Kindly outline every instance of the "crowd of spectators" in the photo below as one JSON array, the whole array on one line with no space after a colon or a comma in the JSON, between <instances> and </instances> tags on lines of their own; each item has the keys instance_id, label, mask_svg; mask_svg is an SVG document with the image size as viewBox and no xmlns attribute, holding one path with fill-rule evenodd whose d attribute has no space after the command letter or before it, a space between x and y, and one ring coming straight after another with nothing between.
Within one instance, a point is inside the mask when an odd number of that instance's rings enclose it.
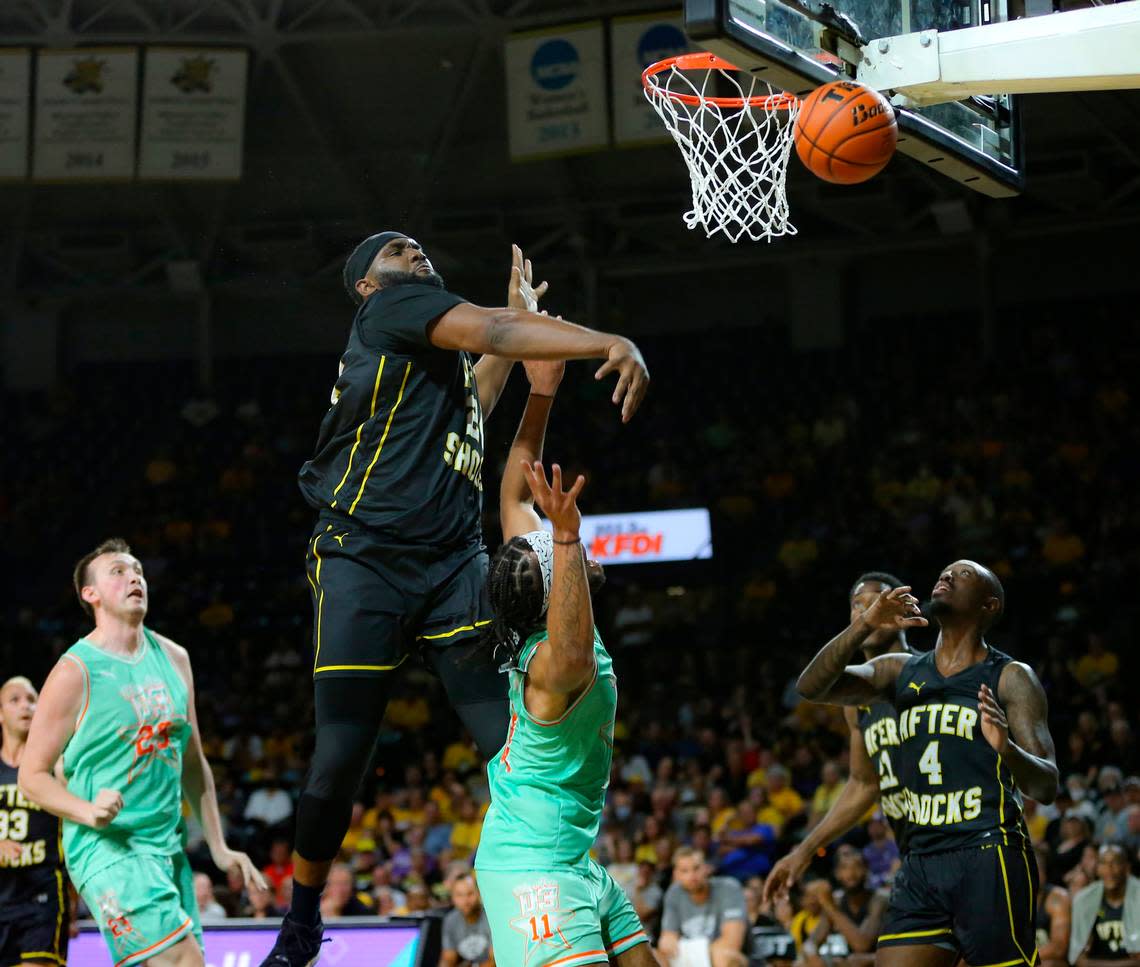
<instances>
[{"instance_id":1,"label":"crowd of spectators","mask_svg":"<svg viewBox=\"0 0 1140 967\"><path fill-rule=\"evenodd\" d=\"M804 943L824 920L836 934L836 903L866 910L892 881L898 851L881 816L870 816L836 855L819 856L808 883L774 909L763 905L759 886L774 861L828 810L846 775L846 728L836 709L799 702L791 684L806 658L847 620L846 590L858 572L887 568L925 591L947 561L968 556L991 565L1007 585L1007 616L991 635L997 645L1034 665L1046 688L1064 787L1057 804L1027 810L1047 882L1074 894L1100 879L1097 847L1115 842L1134 866L1140 849L1140 753L1136 748L1135 663L1127 648L1135 608L1127 581L1140 562L1137 462L1140 428L1128 378L1137 363L1130 345L1087 338L1099 320L1092 308L1082 333L1045 321L1007 334L1018 364L982 364L965 352L916 361L857 345L838 353L793 354L750 330L644 339L655 383L632 427L621 429L601 387L575 368L565 381L548 438L549 456L590 475L581 505L588 511L708 506L714 521L714 560L645 570L614 568L598 602L598 623L615 659L620 695L612 779L596 854L631 897L651 934L660 936L676 857L705 856L710 870L740 884L750 923L779 925L798 940L789 957L812 962ZM151 623L190 649L197 678L199 715L230 838L263 864L272 889L248 893L219 879L192 824L190 845L200 902L210 916L275 917L288 902L293 802L310 750L310 609L302 562L313 519L294 485L326 402L336 361L291 358L221 363L208 393L180 367L99 367L80 372L56 393L6 397L10 441L0 495L5 561L17 581L16 607L0 648L0 668L42 679L58 655L85 629L67 583L72 561L106 535L124 535L144 563L151 586ZM321 908L326 915L414 913L449 908L463 890L489 796L482 764L427 670L408 662ZM522 401L516 385L488 422L486 534L495 543L494 486ZM845 940L856 959L861 941Z\"/></svg>"}]
</instances>

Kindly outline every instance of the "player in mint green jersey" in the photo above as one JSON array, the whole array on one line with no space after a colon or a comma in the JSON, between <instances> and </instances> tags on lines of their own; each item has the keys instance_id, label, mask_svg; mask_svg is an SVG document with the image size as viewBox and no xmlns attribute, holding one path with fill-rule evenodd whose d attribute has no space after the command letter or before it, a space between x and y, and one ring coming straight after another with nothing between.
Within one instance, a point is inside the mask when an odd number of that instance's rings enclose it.
<instances>
[{"instance_id":1,"label":"player in mint green jersey","mask_svg":"<svg viewBox=\"0 0 1140 967\"><path fill-rule=\"evenodd\" d=\"M553 465L551 483L538 461L550 400L560 370L540 364L527 364L533 391L508 460L500 500L505 543L490 568L489 596L496 615L493 637L510 658L509 697L511 712L506 742L488 767L492 798L474 865L491 928L495 963L504 967L565 967L614 962L625 967L645 967L656 963L641 924L628 898L608 873L588 856L598 832L610 773L617 692L612 663L593 624L589 571L579 535L580 515L576 502L586 481L580 475L568 491L563 490L560 466ZM543 530L527 496L527 489L553 526L553 533Z\"/></svg>"},{"instance_id":2,"label":"player in mint green jersey","mask_svg":"<svg viewBox=\"0 0 1140 967\"><path fill-rule=\"evenodd\" d=\"M115 967L201 967L204 963L198 912L181 836L182 803L184 794L201 822L214 862L223 870L239 869L246 884L265 885L247 855L228 849L224 841L212 775L200 745L190 661L184 648L144 627L148 588L140 565L125 542L113 538L82 559L75 569L75 587L83 608L94 618L95 628L63 655L44 684L19 770L19 786L26 797L64 820L64 854L70 877L98 922Z\"/></svg>"}]
</instances>

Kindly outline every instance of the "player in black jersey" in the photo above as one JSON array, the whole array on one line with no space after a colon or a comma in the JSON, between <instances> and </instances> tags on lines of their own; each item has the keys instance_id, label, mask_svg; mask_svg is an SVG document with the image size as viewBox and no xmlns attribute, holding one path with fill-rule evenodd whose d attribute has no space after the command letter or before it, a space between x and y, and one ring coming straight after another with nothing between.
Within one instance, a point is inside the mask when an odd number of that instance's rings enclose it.
<instances>
[{"instance_id":1,"label":"player in black jersey","mask_svg":"<svg viewBox=\"0 0 1140 967\"><path fill-rule=\"evenodd\" d=\"M843 709L850 733L849 777L836 801L821 820L796 847L776 863L765 882L764 896L767 903L785 893L798 882L818 851L854 828L881 798L883 810L901 850L905 835L905 795L900 789L891 758L891 748L897 744L896 714L893 705L885 701L877 701L869 705ZM848 597L852 623L874 603L882 592L902 586L902 581L887 572L876 571L863 573L851 587ZM872 633L863 643L861 650L866 661L888 653L911 654L904 629L890 628Z\"/></svg>"},{"instance_id":2,"label":"player in black jersey","mask_svg":"<svg viewBox=\"0 0 1140 967\"><path fill-rule=\"evenodd\" d=\"M0 967L19 965L64 965L67 957L70 896L65 879L60 845L61 821L24 797L18 789L17 776L38 696L30 680L17 676L0 685Z\"/></svg>"},{"instance_id":3,"label":"player in black jersey","mask_svg":"<svg viewBox=\"0 0 1140 967\"><path fill-rule=\"evenodd\" d=\"M315 749L297 810L292 904L277 943L263 964L284 967L313 964L320 950L319 895L349 824L352 804L386 709L394 671L417 649L441 679L450 701L486 759L495 754L505 740L508 719L507 680L492 664L466 661L467 645L492 621L485 588L489 560L481 536L483 420L498 399L514 360L605 359L595 377L618 374L613 400L627 421L639 406L649 384L640 350L628 339L579 327L536 311L547 284L533 286L531 265L516 245L507 308L480 308L447 291L419 242L399 232L382 232L363 241L347 259L343 279L357 309L313 457L300 469L300 488L319 517L308 546L307 572L314 608Z\"/></svg>"},{"instance_id":4,"label":"player in black jersey","mask_svg":"<svg viewBox=\"0 0 1140 967\"><path fill-rule=\"evenodd\" d=\"M1032 669L989 646L983 636L1004 609L1004 590L994 572L972 561L960 560L944 569L934 587L928 611L941 627L935 649L923 655L884 655L859 665L848 664L875 630L923 626L927 623L908 587L883 592L869 609L820 651L798 679L799 692L809 700L857 706L882 698L892 701L898 713L897 777L907 795L906 853L892 889L889 913L879 940L876 963L880 967L951 967L960 955L971 967L1033 967L1037 959L1034 922L1037 881L1028 833L1022 815L1022 793L1048 804L1057 796L1058 775L1044 692Z\"/></svg>"}]
</instances>

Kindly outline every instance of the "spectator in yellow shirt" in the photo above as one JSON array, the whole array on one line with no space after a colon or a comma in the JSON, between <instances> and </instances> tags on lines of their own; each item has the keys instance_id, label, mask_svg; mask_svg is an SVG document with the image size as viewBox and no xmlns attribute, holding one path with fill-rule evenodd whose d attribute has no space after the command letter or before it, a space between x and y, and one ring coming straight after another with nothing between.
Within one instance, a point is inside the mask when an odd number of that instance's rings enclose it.
<instances>
[{"instance_id":1,"label":"spectator in yellow shirt","mask_svg":"<svg viewBox=\"0 0 1140 967\"><path fill-rule=\"evenodd\" d=\"M804 811L804 803L802 798L789 784L789 774L783 766L776 764L768 768L766 777L768 796L772 806L776 808L784 817L785 822L789 821L798 816Z\"/></svg>"},{"instance_id":2,"label":"spectator in yellow shirt","mask_svg":"<svg viewBox=\"0 0 1140 967\"><path fill-rule=\"evenodd\" d=\"M1106 648L1102 637L1099 633L1093 632L1088 635L1087 652L1079 658L1073 667L1073 675L1084 688L1093 688L1113 678L1119 671L1119 659L1116 653Z\"/></svg>"},{"instance_id":3,"label":"spectator in yellow shirt","mask_svg":"<svg viewBox=\"0 0 1140 967\"><path fill-rule=\"evenodd\" d=\"M808 823L809 828L816 826L832 807L841 794L845 784L842 779L838 765L833 761L826 761L823 765L821 771L821 783L817 788L812 799L811 812Z\"/></svg>"},{"instance_id":4,"label":"spectator in yellow shirt","mask_svg":"<svg viewBox=\"0 0 1140 967\"><path fill-rule=\"evenodd\" d=\"M453 860L467 860L477 847L481 836L483 820L476 805L472 799L466 798L459 804L457 821L453 824L451 834L451 845Z\"/></svg>"}]
</instances>

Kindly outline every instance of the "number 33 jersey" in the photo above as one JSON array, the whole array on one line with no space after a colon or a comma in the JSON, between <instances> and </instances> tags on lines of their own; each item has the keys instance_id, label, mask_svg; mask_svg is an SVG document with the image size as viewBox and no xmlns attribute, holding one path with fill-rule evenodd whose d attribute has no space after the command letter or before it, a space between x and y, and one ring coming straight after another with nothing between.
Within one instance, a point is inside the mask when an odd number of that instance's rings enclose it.
<instances>
[{"instance_id":1,"label":"number 33 jersey","mask_svg":"<svg viewBox=\"0 0 1140 967\"><path fill-rule=\"evenodd\" d=\"M104 868L133 854L172 855L181 852L182 780L183 757L189 734L187 686L156 637L144 628L144 641L137 654L129 659L109 654L82 638L59 659L76 665L84 676L84 694L76 728L63 753L64 774L69 792L92 802L101 789L117 790L123 797L124 807L110 824L100 830L65 820L63 831L64 856L73 881L80 890L89 878Z\"/></svg>"},{"instance_id":2,"label":"number 33 jersey","mask_svg":"<svg viewBox=\"0 0 1140 967\"><path fill-rule=\"evenodd\" d=\"M893 700L897 711L897 748L890 750L900 787L905 791L906 846L910 853L928 853L979 846L1005 845L1028 846L1029 838L1023 819L1023 799L1008 768L983 736L977 694L984 683L997 696L1000 676L1011 657L991 647L983 661L947 678L937 671L934 651L912 657L901 670Z\"/></svg>"},{"instance_id":3,"label":"number 33 jersey","mask_svg":"<svg viewBox=\"0 0 1140 967\"><path fill-rule=\"evenodd\" d=\"M61 865L60 842L60 820L25 798L17 787L18 768L0 760L0 840L10 840L20 848L19 855L10 856L0 852L0 923L13 921L35 913L50 900L56 900L58 886L56 874Z\"/></svg>"}]
</instances>

